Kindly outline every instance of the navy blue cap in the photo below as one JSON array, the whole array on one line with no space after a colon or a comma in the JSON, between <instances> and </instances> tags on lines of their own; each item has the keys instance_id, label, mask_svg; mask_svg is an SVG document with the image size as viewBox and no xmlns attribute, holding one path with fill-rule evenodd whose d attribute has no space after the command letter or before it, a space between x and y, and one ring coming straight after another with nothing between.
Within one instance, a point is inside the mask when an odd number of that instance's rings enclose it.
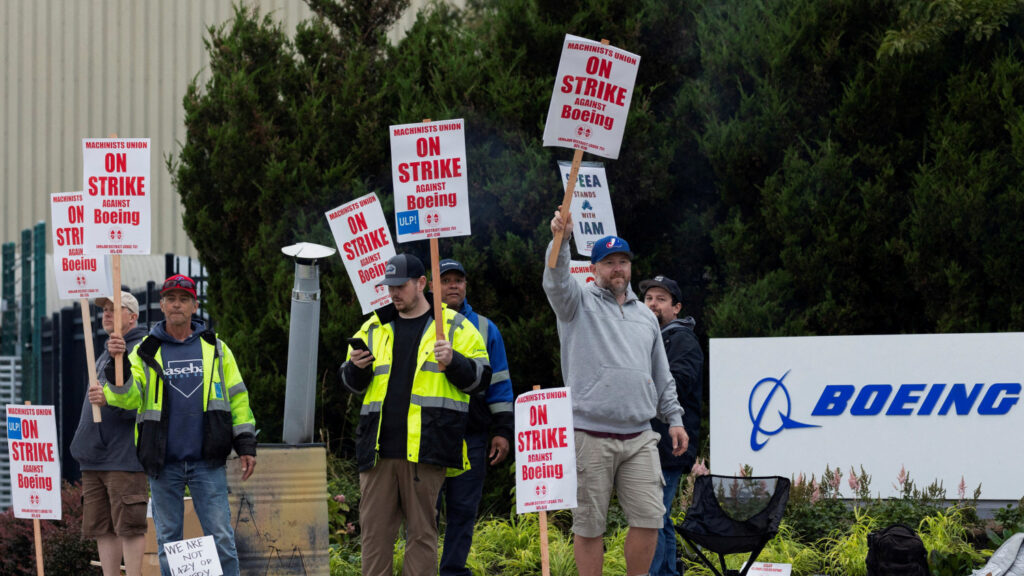
<instances>
[{"instance_id":1,"label":"navy blue cap","mask_svg":"<svg viewBox=\"0 0 1024 576\"><path fill-rule=\"evenodd\" d=\"M464 276L468 276L463 266L458 261L448 258L450 259L444 259L439 262L439 275L443 276L446 272L455 271L459 272Z\"/></svg>"},{"instance_id":2,"label":"navy blue cap","mask_svg":"<svg viewBox=\"0 0 1024 576\"><path fill-rule=\"evenodd\" d=\"M591 255L591 263L594 264L611 254L618 253L625 253L631 261L634 255L630 250L629 244L623 239L616 236L606 236L594 242Z\"/></svg>"},{"instance_id":3,"label":"navy blue cap","mask_svg":"<svg viewBox=\"0 0 1024 576\"><path fill-rule=\"evenodd\" d=\"M425 270L422 261L414 255L410 254L397 254L388 260L385 271L385 278L376 286L401 286L411 279L416 279L425 276Z\"/></svg>"}]
</instances>

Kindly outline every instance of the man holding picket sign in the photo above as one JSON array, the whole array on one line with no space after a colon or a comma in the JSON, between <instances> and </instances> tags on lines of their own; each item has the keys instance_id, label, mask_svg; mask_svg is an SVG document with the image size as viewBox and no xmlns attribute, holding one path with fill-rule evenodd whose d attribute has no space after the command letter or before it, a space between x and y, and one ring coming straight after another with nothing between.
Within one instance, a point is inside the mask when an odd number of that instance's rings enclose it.
<instances>
[{"instance_id":1,"label":"man holding picket sign","mask_svg":"<svg viewBox=\"0 0 1024 576\"><path fill-rule=\"evenodd\" d=\"M651 472L660 470L657 447L660 436L651 430L649 421L656 416L669 424L674 456L685 452L689 443L656 318L638 299L630 287L632 251L623 239L609 235L595 243L591 257L595 281L583 286L569 274L569 223L557 211L549 224L553 233L564 237L555 269L544 267L543 286L557 319L564 384L573 389L573 409L578 477L578 506L574 511L574 552L580 576L600 576L603 562L603 538L611 492L614 487L630 525L625 544L627 576L646 574L653 558L664 513L662 476Z\"/></svg>"},{"instance_id":2,"label":"man holding picket sign","mask_svg":"<svg viewBox=\"0 0 1024 576\"><path fill-rule=\"evenodd\" d=\"M468 419L470 395L485 392L492 376L483 339L469 320L444 306L442 310L445 338L436 338L432 302L424 293L427 282L423 263L413 254L399 254L388 260L385 277L379 284L388 288L392 303L374 312L349 342L348 358L339 369L340 381L348 391L364 396L356 440L356 455L360 478L362 530L362 575L367 576L391 576L393 568L393 549L403 519L406 526L406 553L403 569L404 576L434 576L437 571L437 545L436 502L447 471L455 475L469 468L464 439Z\"/></svg>"},{"instance_id":3,"label":"man holding picket sign","mask_svg":"<svg viewBox=\"0 0 1024 576\"><path fill-rule=\"evenodd\" d=\"M657 416L668 423L675 455L686 451L688 440L656 318L637 298L630 286L632 253L626 241L614 235L595 240L591 253L594 281L583 286L569 272L569 238L572 232L569 210L584 151L617 159L640 57L603 43L566 35L544 134L544 144L576 149L562 204L550 222L553 238L547 253L542 283L557 320L565 385L573 389L572 397L577 465L578 506L574 512L574 553L580 576L601 575L607 510L613 486L631 525L625 543L627 576L646 575L651 564L664 511L661 475L651 472L660 469L657 450L658 435L650 429L649 420Z\"/></svg>"}]
</instances>

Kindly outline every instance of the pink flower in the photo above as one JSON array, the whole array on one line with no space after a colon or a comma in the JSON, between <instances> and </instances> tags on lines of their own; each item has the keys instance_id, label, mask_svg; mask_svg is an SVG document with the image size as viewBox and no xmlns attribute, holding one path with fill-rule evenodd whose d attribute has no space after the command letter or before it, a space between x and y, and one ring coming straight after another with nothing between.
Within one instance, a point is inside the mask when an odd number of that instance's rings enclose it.
<instances>
[{"instance_id":1,"label":"pink flower","mask_svg":"<svg viewBox=\"0 0 1024 576\"><path fill-rule=\"evenodd\" d=\"M703 458L696 462L693 466L691 470L691 474L695 477L699 476L708 475L710 474L710 472L706 465L705 461Z\"/></svg>"},{"instance_id":2,"label":"pink flower","mask_svg":"<svg viewBox=\"0 0 1024 576\"><path fill-rule=\"evenodd\" d=\"M905 483L907 479L907 473L904 466L902 466L897 478L898 482L898 486L894 485L895 489L896 488L900 490Z\"/></svg>"},{"instance_id":3,"label":"pink flower","mask_svg":"<svg viewBox=\"0 0 1024 576\"><path fill-rule=\"evenodd\" d=\"M812 504L818 502L821 498L820 486L812 479L811 483L812 491L811 495L810 500Z\"/></svg>"},{"instance_id":4,"label":"pink flower","mask_svg":"<svg viewBox=\"0 0 1024 576\"><path fill-rule=\"evenodd\" d=\"M342 494L338 494L333 497L334 501L338 502L339 503L345 503L346 501L346 497Z\"/></svg>"},{"instance_id":5,"label":"pink flower","mask_svg":"<svg viewBox=\"0 0 1024 576\"><path fill-rule=\"evenodd\" d=\"M961 501L965 499L966 489L966 484L963 475L959 484L958 489L959 498Z\"/></svg>"},{"instance_id":6,"label":"pink flower","mask_svg":"<svg viewBox=\"0 0 1024 576\"><path fill-rule=\"evenodd\" d=\"M346 533L351 534L355 534L356 530L355 526L352 522L348 522L347 524L346 522Z\"/></svg>"},{"instance_id":7,"label":"pink flower","mask_svg":"<svg viewBox=\"0 0 1024 576\"><path fill-rule=\"evenodd\" d=\"M855 494L859 488L859 481L851 465L851 470L848 482L851 489Z\"/></svg>"},{"instance_id":8,"label":"pink flower","mask_svg":"<svg viewBox=\"0 0 1024 576\"><path fill-rule=\"evenodd\" d=\"M804 473L801 472L798 477L796 483L799 487L803 485L805 481L805 477Z\"/></svg>"}]
</instances>

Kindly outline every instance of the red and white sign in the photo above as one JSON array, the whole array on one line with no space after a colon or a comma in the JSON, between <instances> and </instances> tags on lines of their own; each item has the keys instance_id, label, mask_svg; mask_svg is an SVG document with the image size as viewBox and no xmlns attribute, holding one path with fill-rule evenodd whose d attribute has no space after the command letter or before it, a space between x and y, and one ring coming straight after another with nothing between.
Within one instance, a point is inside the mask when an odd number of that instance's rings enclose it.
<instances>
[{"instance_id":1,"label":"red and white sign","mask_svg":"<svg viewBox=\"0 0 1024 576\"><path fill-rule=\"evenodd\" d=\"M574 433L571 399L571 390L567 388L553 388L524 393L515 400L515 426L516 434L515 449L517 514L547 510L568 509L577 507L577 487Z\"/></svg>"},{"instance_id":2,"label":"red and white sign","mask_svg":"<svg viewBox=\"0 0 1024 576\"><path fill-rule=\"evenodd\" d=\"M792 564L769 563L761 562L754 562L750 567L747 573L748 576L791 576Z\"/></svg>"},{"instance_id":3,"label":"red and white sign","mask_svg":"<svg viewBox=\"0 0 1024 576\"><path fill-rule=\"evenodd\" d=\"M609 235L617 235L617 232L606 172L602 162L582 162L577 173L577 180L570 205L570 211L573 223L573 237L578 254L590 257L594 241ZM572 162L560 161L558 163L564 190L568 186L568 180L571 175Z\"/></svg>"},{"instance_id":4,"label":"red and white sign","mask_svg":"<svg viewBox=\"0 0 1024 576\"><path fill-rule=\"evenodd\" d=\"M16 518L60 520L61 516L61 485L59 451L53 406L39 405L8 405L6 409L8 446L13 507Z\"/></svg>"},{"instance_id":5,"label":"red and white sign","mask_svg":"<svg viewBox=\"0 0 1024 576\"><path fill-rule=\"evenodd\" d=\"M580 283L585 285L594 281L594 275L592 269L592 263L588 260L584 261L578 260L570 260L570 274L580 282Z\"/></svg>"},{"instance_id":6,"label":"red and white sign","mask_svg":"<svg viewBox=\"0 0 1024 576\"><path fill-rule=\"evenodd\" d=\"M461 119L392 126L390 130L397 237L398 243L433 238L471 235L468 196L468 185L464 123Z\"/></svg>"},{"instance_id":7,"label":"red and white sign","mask_svg":"<svg viewBox=\"0 0 1024 576\"><path fill-rule=\"evenodd\" d=\"M150 254L151 220L150 197L150 160L151 152L149 139L83 139L84 202L85 254Z\"/></svg>"},{"instance_id":8,"label":"red and white sign","mask_svg":"<svg viewBox=\"0 0 1024 576\"><path fill-rule=\"evenodd\" d=\"M618 158L640 59L638 55L604 44L576 36L566 35L548 113L543 140L543 146L559 146L578 149L612 159Z\"/></svg>"},{"instance_id":9,"label":"red and white sign","mask_svg":"<svg viewBox=\"0 0 1024 576\"><path fill-rule=\"evenodd\" d=\"M364 314L384 306L391 302L387 287L376 285L383 279L387 261L396 254L383 210L376 194L371 193L326 212L330 227Z\"/></svg>"},{"instance_id":10,"label":"red and white sign","mask_svg":"<svg viewBox=\"0 0 1024 576\"><path fill-rule=\"evenodd\" d=\"M84 217L83 194L79 192L51 193L51 208L53 239L53 261L59 298L64 299L94 298L112 295L111 277L108 271L106 255L84 255Z\"/></svg>"}]
</instances>

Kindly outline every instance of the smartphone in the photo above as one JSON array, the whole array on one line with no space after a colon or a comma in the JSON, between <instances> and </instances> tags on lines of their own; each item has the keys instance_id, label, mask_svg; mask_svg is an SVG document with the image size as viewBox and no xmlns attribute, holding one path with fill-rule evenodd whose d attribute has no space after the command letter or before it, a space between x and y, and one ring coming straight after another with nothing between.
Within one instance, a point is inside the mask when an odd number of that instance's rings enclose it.
<instances>
[{"instance_id":1,"label":"smartphone","mask_svg":"<svg viewBox=\"0 0 1024 576\"><path fill-rule=\"evenodd\" d=\"M351 346L353 350L361 350L369 352L369 349L367 345L362 339L358 338L347 338L347 342L349 346Z\"/></svg>"}]
</instances>

